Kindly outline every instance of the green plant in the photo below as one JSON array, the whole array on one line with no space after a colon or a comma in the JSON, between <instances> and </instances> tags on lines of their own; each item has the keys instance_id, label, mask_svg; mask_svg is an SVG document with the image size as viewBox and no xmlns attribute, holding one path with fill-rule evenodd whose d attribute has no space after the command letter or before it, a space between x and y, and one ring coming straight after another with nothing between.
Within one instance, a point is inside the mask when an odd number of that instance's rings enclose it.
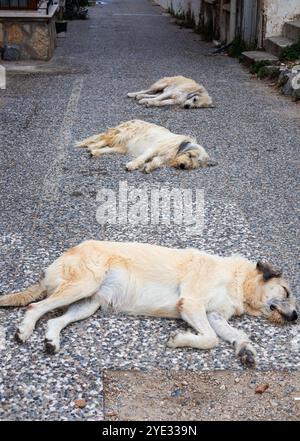
<instances>
[{"instance_id":1,"label":"green plant","mask_svg":"<svg viewBox=\"0 0 300 441\"><path fill-rule=\"evenodd\" d=\"M266 79L264 78L273 79L278 78L278 77L280 74L280 70L278 67L274 66L264 66L260 67L257 73L257 77L261 79Z\"/></svg>"},{"instance_id":2,"label":"green plant","mask_svg":"<svg viewBox=\"0 0 300 441\"><path fill-rule=\"evenodd\" d=\"M250 69L249 69L251 74L257 74L258 72L262 67L269 66L271 65L271 62L268 60L260 60L262 61L257 61L251 64Z\"/></svg>"},{"instance_id":3,"label":"green plant","mask_svg":"<svg viewBox=\"0 0 300 441\"><path fill-rule=\"evenodd\" d=\"M299 38L298 42L291 44L293 45L288 46L282 50L280 58L283 61L291 61L295 60L300 59L300 40Z\"/></svg>"}]
</instances>

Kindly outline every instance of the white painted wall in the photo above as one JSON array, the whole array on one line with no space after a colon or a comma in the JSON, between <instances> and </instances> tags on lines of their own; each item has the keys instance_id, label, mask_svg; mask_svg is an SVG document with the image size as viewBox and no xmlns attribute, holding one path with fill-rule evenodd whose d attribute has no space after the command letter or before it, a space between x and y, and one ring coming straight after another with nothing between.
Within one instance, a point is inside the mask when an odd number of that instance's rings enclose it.
<instances>
[{"instance_id":1,"label":"white painted wall","mask_svg":"<svg viewBox=\"0 0 300 441\"><path fill-rule=\"evenodd\" d=\"M201 2L203 0L154 0L165 9L171 8L171 4L175 13L182 13L182 12L186 13L190 10L191 12L194 16L196 24L198 25Z\"/></svg>"},{"instance_id":2,"label":"white painted wall","mask_svg":"<svg viewBox=\"0 0 300 441\"><path fill-rule=\"evenodd\" d=\"M300 15L300 0L264 0L264 12L266 20L266 32L265 37L276 36L280 35L282 31L282 27L284 22L295 18L295 16Z\"/></svg>"},{"instance_id":3,"label":"white painted wall","mask_svg":"<svg viewBox=\"0 0 300 441\"><path fill-rule=\"evenodd\" d=\"M280 35L282 32L282 27L285 21L294 19L296 15L300 16L300 0L263 0L263 14L264 12L266 26L264 38ZM191 11L194 15L196 23L198 24L200 8L202 0L154 0L166 10L172 6L175 13L179 13Z\"/></svg>"}]
</instances>

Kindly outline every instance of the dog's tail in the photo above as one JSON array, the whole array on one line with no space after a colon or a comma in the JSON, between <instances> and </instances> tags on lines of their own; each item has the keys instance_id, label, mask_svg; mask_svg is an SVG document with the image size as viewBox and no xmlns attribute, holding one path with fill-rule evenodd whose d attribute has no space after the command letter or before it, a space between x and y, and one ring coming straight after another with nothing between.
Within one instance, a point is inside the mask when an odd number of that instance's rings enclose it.
<instances>
[{"instance_id":1,"label":"dog's tail","mask_svg":"<svg viewBox=\"0 0 300 441\"><path fill-rule=\"evenodd\" d=\"M43 299L47 296L47 292L43 286L39 283L34 285L21 292L11 293L0 297L0 307L15 306L25 306L29 304L34 301Z\"/></svg>"}]
</instances>

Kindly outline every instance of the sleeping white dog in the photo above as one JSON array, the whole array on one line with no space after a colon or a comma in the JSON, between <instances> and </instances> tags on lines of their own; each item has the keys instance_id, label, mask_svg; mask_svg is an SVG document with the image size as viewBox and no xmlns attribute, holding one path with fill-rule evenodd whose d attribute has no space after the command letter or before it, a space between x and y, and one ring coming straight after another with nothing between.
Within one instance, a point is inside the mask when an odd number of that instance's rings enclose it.
<instances>
[{"instance_id":1,"label":"sleeping white dog","mask_svg":"<svg viewBox=\"0 0 300 441\"><path fill-rule=\"evenodd\" d=\"M212 104L212 100L207 91L204 87L193 80L182 76L174 76L172 77L165 77L152 84L148 89L126 94L130 98L134 98L141 104L143 104L147 107L158 106L156 107L171 105L180 105L181 107L186 109L191 108L201 108L214 107Z\"/></svg>"},{"instance_id":2,"label":"sleeping white dog","mask_svg":"<svg viewBox=\"0 0 300 441\"><path fill-rule=\"evenodd\" d=\"M158 168L166 166L184 169L194 169L207 166L216 165L211 160L208 164L209 157L204 148L198 144L196 140L186 135L175 134L163 127L140 120L133 120L121 124L102 133L86 139L76 144L77 147L87 147L92 157L97 157L107 154L117 153L118 154L129 154L136 158L126 164L127 171L139 170L148 173Z\"/></svg>"}]
</instances>

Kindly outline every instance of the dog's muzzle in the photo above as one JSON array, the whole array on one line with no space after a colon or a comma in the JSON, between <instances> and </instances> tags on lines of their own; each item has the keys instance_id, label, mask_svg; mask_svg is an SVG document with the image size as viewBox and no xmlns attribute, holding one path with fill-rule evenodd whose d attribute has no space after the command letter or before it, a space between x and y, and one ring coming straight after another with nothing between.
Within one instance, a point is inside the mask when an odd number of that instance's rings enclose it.
<instances>
[{"instance_id":1,"label":"dog's muzzle","mask_svg":"<svg viewBox=\"0 0 300 441\"><path fill-rule=\"evenodd\" d=\"M286 316L287 321L296 321L298 318L298 314L296 310L292 311L292 313L287 315Z\"/></svg>"},{"instance_id":2,"label":"dog's muzzle","mask_svg":"<svg viewBox=\"0 0 300 441\"><path fill-rule=\"evenodd\" d=\"M270 305L270 310L272 311L276 310L285 320L289 322L293 322L297 320L298 318L298 314L296 310L294 310L290 312L285 312L281 311L279 307L277 305L273 304Z\"/></svg>"}]
</instances>

